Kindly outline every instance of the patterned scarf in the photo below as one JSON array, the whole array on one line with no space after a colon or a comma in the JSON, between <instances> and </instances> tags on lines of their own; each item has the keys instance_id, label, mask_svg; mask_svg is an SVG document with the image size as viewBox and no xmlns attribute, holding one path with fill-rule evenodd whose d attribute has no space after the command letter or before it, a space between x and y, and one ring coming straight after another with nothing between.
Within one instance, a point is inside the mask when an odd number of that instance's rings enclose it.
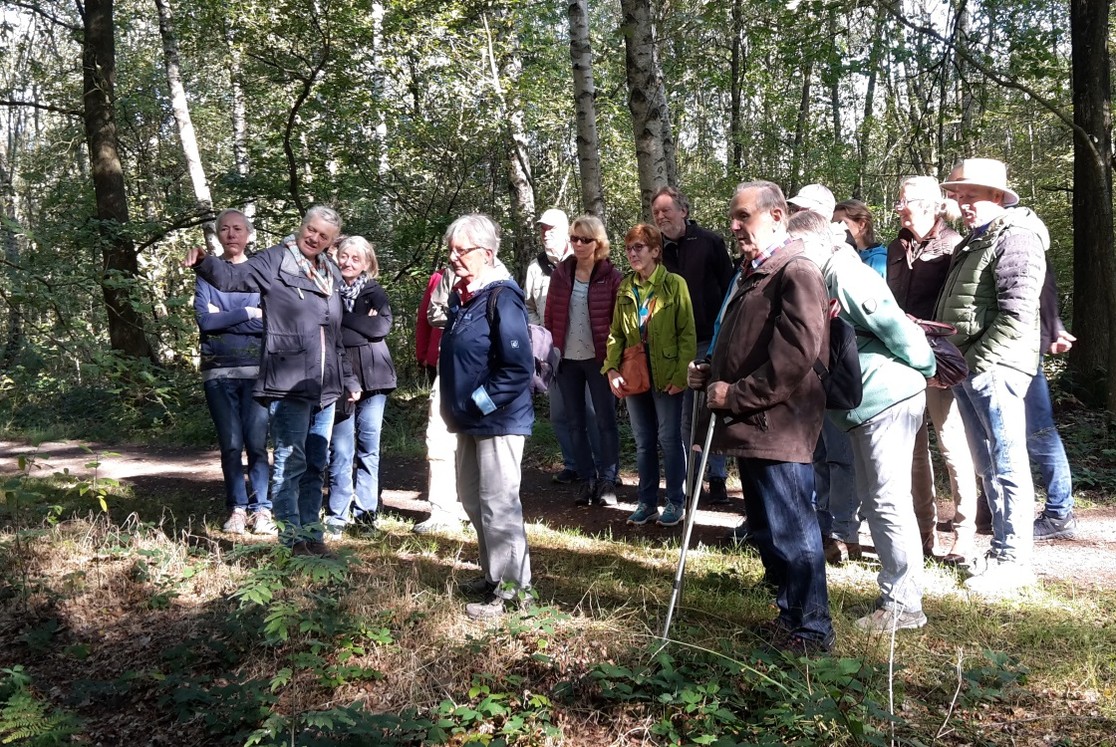
<instances>
[{"instance_id":1,"label":"patterned scarf","mask_svg":"<svg viewBox=\"0 0 1116 747\"><path fill-rule=\"evenodd\" d=\"M351 284L343 282L339 285L338 290L343 302L346 311L352 313L355 301L360 294L365 285L368 278L366 274L362 273Z\"/></svg>"},{"instance_id":2,"label":"patterned scarf","mask_svg":"<svg viewBox=\"0 0 1116 747\"><path fill-rule=\"evenodd\" d=\"M303 255L297 245L295 237L291 235L283 241L300 271L304 273L327 298L332 294L334 284L332 276L325 264L329 260L319 255L318 261L321 265L320 269L315 267L311 261Z\"/></svg>"}]
</instances>

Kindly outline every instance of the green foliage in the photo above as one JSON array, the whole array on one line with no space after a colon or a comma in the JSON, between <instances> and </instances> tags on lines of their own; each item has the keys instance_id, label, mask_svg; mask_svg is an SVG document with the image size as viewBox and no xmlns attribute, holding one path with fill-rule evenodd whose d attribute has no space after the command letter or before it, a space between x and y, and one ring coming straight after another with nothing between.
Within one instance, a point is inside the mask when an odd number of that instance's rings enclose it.
<instances>
[{"instance_id":1,"label":"green foliage","mask_svg":"<svg viewBox=\"0 0 1116 747\"><path fill-rule=\"evenodd\" d=\"M818 658L805 667L766 653L753 652L743 661L731 652L720 653L689 650L684 658L661 651L652 654L648 665L636 667L599 663L589 673L606 702L636 704L653 720L649 731L666 745L794 744L888 744L881 724L892 719L879 709L872 694L879 686L880 668L855 659Z\"/></svg>"},{"instance_id":2,"label":"green foliage","mask_svg":"<svg viewBox=\"0 0 1116 747\"><path fill-rule=\"evenodd\" d=\"M0 670L0 744L18 744L30 747L50 747L72 743L72 737L81 731L81 723L75 716L52 706L33 691L31 679L22 665Z\"/></svg>"}]
</instances>

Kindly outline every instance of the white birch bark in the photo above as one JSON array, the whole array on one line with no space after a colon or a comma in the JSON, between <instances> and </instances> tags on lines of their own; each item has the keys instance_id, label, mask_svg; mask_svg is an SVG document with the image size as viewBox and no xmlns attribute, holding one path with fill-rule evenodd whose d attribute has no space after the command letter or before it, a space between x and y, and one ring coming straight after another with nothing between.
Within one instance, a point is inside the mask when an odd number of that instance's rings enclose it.
<instances>
[{"instance_id":1,"label":"white birch bark","mask_svg":"<svg viewBox=\"0 0 1116 747\"><path fill-rule=\"evenodd\" d=\"M650 203L654 191L663 186L677 184L677 170L674 144L671 129L649 0L621 0L626 53L626 66L629 91L629 109L632 116L642 208L645 216L650 217Z\"/></svg>"},{"instance_id":2,"label":"white birch bark","mask_svg":"<svg viewBox=\"0 0 1116 747\"><path fill-rule=\"evenodd\" d=\"M576 122L576 141L581 187L583 210L605 220L605 205L601 173L595 102L596 92L592 67L592 52L590 43L587 0L570 0L568 7L570 31L570 50Z\"/></svg>"}]
</instances>

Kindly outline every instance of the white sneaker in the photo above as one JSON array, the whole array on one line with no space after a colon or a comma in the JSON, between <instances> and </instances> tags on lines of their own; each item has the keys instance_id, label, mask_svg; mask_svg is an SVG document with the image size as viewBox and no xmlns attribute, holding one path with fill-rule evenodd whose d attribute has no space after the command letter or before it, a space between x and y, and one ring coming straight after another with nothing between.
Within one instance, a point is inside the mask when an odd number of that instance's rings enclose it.
<instances>
[{"instance_id":1,"label":"white sneaker","mask_svg":"<svg viewBox=\"0 0 1116 747\"><path fill-rule=\"evenodd\" d=\"M247 523L247 515L245 509L241 508L234 508L230 513L228 518L222 527L223 531L235 534L245 534Z\"/></svg>"},{"instance_id":2,"label":"white sneaker","mask_svg":"<svg viewBox=\"0 0 1116 747\"><path fill-rule=\"evenodd\" d=\"M272 535L277 533L277 528L272 516L271 511L267 509L262 509L252 513L248 520L248 526L254 535Z\"/></svg>"},{"instance_id":3,"label":"white sneaker","mask_svg":"<svg viewBox=\"0 0 1116 747\"><path fill-rule=\"evenodd\" d=\"M447 520L435 517L431 517L415 525L412 530L414 533L422 535L459 530L461 527L461 522L457 520Z\"/></svg>"},{"instance_id":4,"label":"white sneaker","mask_svg":"<svg viewBox=\"0 0 1116 747\"><path fill-rule=\"evenodd\" d=\"M965 588L972 593L987 597L1000 597L1012 594L1038 582L1029 564L1010 559L989 557L986 566L980 574L972 576L964 582Z\"/></svg>"}]
</instances>

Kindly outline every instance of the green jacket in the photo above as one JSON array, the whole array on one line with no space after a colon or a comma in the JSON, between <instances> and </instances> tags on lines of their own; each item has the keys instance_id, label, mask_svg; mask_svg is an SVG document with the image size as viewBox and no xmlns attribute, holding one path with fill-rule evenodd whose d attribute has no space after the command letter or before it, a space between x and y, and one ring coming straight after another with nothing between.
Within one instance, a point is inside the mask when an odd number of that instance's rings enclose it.
<instances>
[{"instance_id":1,"label":"green jacket","mask_svg":"<svg viewBox=\"0 0 1116 747\"><path fill-rule=\"evenodd\" d=\"M623 349L640 343L638 304L634 288L638 289L640 299L647 300L652 304L647 333L647 342L653 388L663 391L671 384L685 389L687 383L687 366L696 356L696 334L693 310L686 282L680 275L669 273L661 263L645 283L640 282L636 273L628 272L619 287L607 344L607 354L601 370L606 376L609 370L619 370Z\"/></svg>"},{"instance_id":2,"label":"green jacket","mask_svg":"<svg viewBox=\"0 0 1116 747\"><path fill-rule=\"evenodd\" d=\"M935 319L956 326L958 332L949 339L964 353L971 372L981 373L998 364L1031 374L1038 368L1040 353L1039 314L1040 296L1046 269L1041 221L1029 210L1017 208L1009 210L986 226L980 235L970 234L954 253L954 259L937 304Z\"/></svg>"}]
</instances>

